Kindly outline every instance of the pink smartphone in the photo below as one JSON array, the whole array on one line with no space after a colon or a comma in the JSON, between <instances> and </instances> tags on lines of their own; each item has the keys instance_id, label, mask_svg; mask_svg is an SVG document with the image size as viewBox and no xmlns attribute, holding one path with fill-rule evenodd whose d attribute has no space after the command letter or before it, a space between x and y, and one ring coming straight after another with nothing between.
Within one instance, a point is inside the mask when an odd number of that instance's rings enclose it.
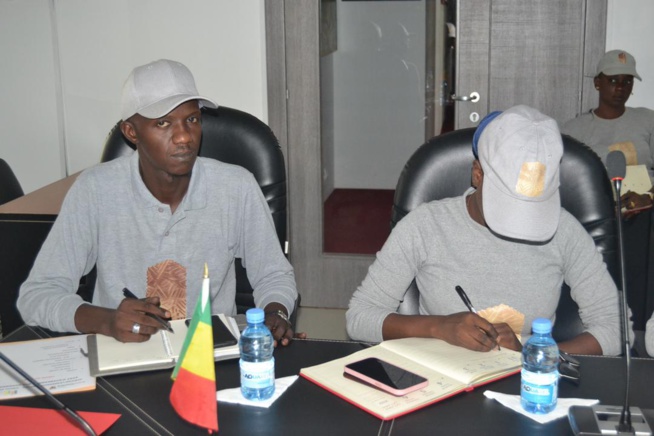
<instances>
[{"instance_id":1,"label":"pink smartphone","mask_svg":"<svg viewBox=\"0 0 654 436\"><path fill-rule=\"evenodd\" d=\"M401 396L427 386L429 382L426 378L379 359L377 358L369 358L354 362L346 365L344 369L345 374L397 396Z\"/></svg>"}]
</instances>

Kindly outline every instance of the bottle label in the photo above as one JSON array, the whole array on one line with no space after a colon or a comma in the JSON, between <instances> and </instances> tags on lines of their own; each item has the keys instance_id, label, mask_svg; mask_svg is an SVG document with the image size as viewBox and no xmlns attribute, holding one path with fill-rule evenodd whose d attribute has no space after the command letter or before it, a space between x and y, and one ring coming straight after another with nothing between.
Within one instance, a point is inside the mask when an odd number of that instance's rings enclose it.
<instances>
[{"instance_id":1,"label":"bottle label","mask_svg":"<svg viewBox=\"0 0 654 436\"><path fill-rule=\"evenodd\" d=\"M521 395L524 400L538 404L550 404L557 400L558 393L558 383L559 375L557 371L546 373L538 373L527 371L523 369L521 373Z\"/></svg>"},{"instance_id":2,"label":"bottle label","mask_svg":"<svg viewBox=\"0 0 654 436\"><path fill-rule=\"evenodd\" d=\"M274 358L271 358L271 360L263 362L248 362L241 360L240 362L241 382L241 386L250 389L263 389L275 384L274 362Z\"/></svg>"}]
</instances>

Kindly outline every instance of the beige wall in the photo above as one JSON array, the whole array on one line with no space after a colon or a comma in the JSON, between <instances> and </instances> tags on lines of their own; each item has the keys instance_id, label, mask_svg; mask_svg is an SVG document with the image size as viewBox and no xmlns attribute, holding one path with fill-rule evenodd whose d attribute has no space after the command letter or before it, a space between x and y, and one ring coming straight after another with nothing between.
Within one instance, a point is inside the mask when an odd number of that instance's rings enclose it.
<instances>
[{"instance_id":1,"label":"beige wall","mask_svg":"<svg viewBox=\"0 0 654 436\"><path fill-rule=\"evenodd\" d=\"M654 39L654 28L651 23L654 16L654 2L650 0L608 0L607 36L606 45L606 50L621 49L626 50L635 57L637 64L637 70L643 81L636 81L632 97L628 100L628 105L634 107L648 107L654 110L654 51L651 46Z\"/></svg>"},{"instance_id":2,"label":"beige wall","mask_svg":"<svg viewBox=\"0 0 654 436\"><path fill-rule=\"evenodd\" d=\"M161 58L171 58L185 63L194 72L199 90L219 103L249 112L262 119L267 120L264 8L264 0L189 0L185 1L167 0L0 0L0 77L4 78L0 86L0 129L3 139L0 145L0 156L10 163L26 193L99 162L106 133L119 118L119 101L122 84L132 67Z\"/></svg>"}]
</instances>

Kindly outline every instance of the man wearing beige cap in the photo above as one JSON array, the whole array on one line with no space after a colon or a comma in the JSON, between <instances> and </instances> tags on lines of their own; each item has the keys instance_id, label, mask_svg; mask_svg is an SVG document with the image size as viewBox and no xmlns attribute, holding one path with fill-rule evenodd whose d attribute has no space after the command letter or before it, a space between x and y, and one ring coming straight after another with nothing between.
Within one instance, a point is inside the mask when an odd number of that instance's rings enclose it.
<instances>
[{"instance_id":1,"label":"man wearing beige cap","mask_svg":"<svg viewBox=\"0 0 654 436\"><path fill-rule=\"evenodd\" d=\"M578 221L561 207L559 191L559 166L563 151L562 138L554 120L527 106L516 106L486 119L480 124L471 155L472 185L462 196L435 201L421 205L401 220L396 226L351 300L346 316L348 333L355 339L373 341L406 337L433 337L474 350L487 351L497 346L518 350L529 336L533 318L544 317L554 321L563 281L570 286L572 296L578 304L585 332L559 345L563 351L586 354L617 354L621 351L619 306L617 289L592 239ZM396 312L407 289L414 279L419 290L419 315L401 315ZM524 320L516 330L506 318L490 322L485 317L499 307L513 317L521 316ZM455 290L459 285L480 314L471 313Z\"/></svg>"},{"instance_id":2,"label":"man wearing beige cap","mask_svg":"<svg viewBox=\"0 0 654 436\"><path fill-rule=\"evenodd\" d=\"M210 272L212 313L236 314L234 258L242 258L254 290L255 304L267 311L266 322L278 342L287 345L294 334L288 319L297 296L293 270L281 251L268 206L253 176L241 167L198 156L202 132L200 107L217 108L216 103L198 93L193 76L186 66L178 62L162 59L134 69L125 82L121 102L121 132L137 147L134 154L92 167L81 174L66 196L61 212L39 254L28 278L21 288L17 306L26 323L64 332L99 333L127 342L146 341L162 326L148 314L177 319L190 317L202 288L203 270L206 263ZM97 263L97 280L92 304L85 303L76 293L78 283ZM130 289L137 298L125 298L123 288Z\"/></svg>"},{"instance_id":3,"label":"man wearing beige cap","mask_svg":"<svg viewBox=\"0 0 654 436\"><path fill-rule=\"evenodd\" d=\"M610 151L617 150L623 151L627 160L627 165L645 165L651 180L654 180L654 111L647 108L634 108L625 106L632 93L635 79L642 80L636 69L636 62L633 56L624 50L611 50L604 55L598 64L594 81L595 88L599 93L599 102L598 107L580 115L564 124L561 131L575 138L589 146L604 160ZM651 205L654 193L641 194L628 193L623 196L623 203L629 210Z\"/></svg>"},{"instance_id":4,"label":"man wearing beige cap","mask_svg":"<svg viewBox=\"0 0 654 436\"><path fill-rule=\"evenodd\" d=\"M649 176L649 184L646 177L638 179L639 191L624 189L621 197L622 205L630 211L625 216L624 238L627 290L630 304L634 311L635 330L643 330L648 317L645 301L648 290L648 272L651 262L648 258L652 213L651 207L654 199L654 188L650 187L654 179L654 110L642 107L634 108L625 106L634 88L634 79L642 80L636 69L636 61L632 55L623 50L611 50L606 53L598 63L594 83L599 95L599 103L597 107L565 123L562 128L562 133L567 134L586 144L604 160L610 151L618 150L624 153L627 161L628 171L635 174L644 167Z\"/></svg>"}]
</instances>

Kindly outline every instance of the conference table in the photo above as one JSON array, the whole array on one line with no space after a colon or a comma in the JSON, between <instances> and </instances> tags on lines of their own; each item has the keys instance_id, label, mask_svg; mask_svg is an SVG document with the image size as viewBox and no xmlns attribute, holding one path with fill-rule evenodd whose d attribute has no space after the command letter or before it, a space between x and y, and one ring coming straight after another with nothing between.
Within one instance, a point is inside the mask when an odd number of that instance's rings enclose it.
<instances>
[{"instance_id":1,"label":"conference table","mask_svg":"<svg viewBox=\"0 0 654 436\"><path fill-rule=\"evenodd\" d=\"M542 425L483 396L484 389L510 394L519 393L520 376L516 374L472 391L455 396L393 420L382 421L300 376L268 409L218 402L219 435L436 435L573 435L566 417ZM195 435L207 435L206 431L184 421L173 410L168 398L172 385L170 369L148 372L98 377L96 391L57 395L59 399L76 410L118 413L122 416L105 434L110 435ZM581 363L581 380L578 386L561 379L560 398L597 398L603 404L621 405L624 398L625 374L623 359L614 357L578 356ZM275 349L276 377L298 375L301 368L345 356L370 345L358 342L308 339L295 341L287 347ZM632 358L631 405L654 410L654 359ZM238 359L216 363L216 386L218 390L239 387ZM50 332L36 327L22 326L4 338L3 343L50 337ZM0 405L51 407L43 396L3 401Z\"/></svg>"}]
</instances>

